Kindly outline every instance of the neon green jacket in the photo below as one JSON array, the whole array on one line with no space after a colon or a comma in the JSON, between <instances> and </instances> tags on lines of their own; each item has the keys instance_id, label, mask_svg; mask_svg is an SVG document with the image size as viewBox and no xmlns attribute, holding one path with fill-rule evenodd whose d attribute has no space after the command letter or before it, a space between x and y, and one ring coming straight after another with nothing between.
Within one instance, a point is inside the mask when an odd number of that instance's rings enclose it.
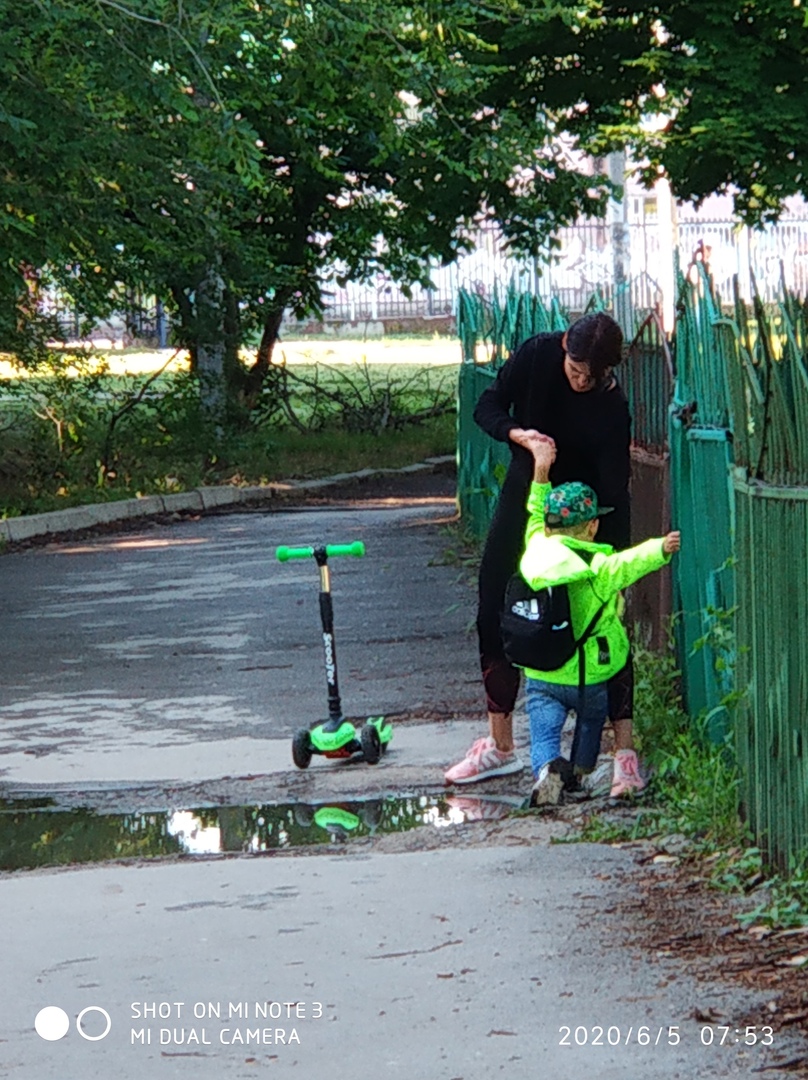
<instances>
[{"instance_id":1,"label":"neon green jacket","mask_svg":"<svg viewBox=\"0 0 808 1080\"><path fill-rule=\"evenodd\" d=\"M630 650L628 636L620 620L619 592L647 574L664 566L671 558L662 551L662 538L652 539L619 553L609 545L586 541L558 534L550 536L544 534L544 501L552 485L532 482L526 503L529 515L526 531L526 549L520 563L520 572L533 589L568 583L573 634L578 639L602 603L607 603L595 628L584 645L586 685L597 684L608 680L625 666ZM525 667L525 676L560 685L579 685L579 658L577 650L575 656L561 668L548 672ZM577 552L592 553L588 564Z\"/></svg>"}]
</instances>

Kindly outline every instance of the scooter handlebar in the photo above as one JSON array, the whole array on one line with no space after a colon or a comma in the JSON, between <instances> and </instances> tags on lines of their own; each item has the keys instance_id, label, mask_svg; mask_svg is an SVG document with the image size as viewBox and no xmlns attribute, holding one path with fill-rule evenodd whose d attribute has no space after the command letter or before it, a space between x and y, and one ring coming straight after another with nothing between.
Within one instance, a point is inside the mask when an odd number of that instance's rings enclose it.
<instances>
[{"instance_id":1,"label":"scooter handlebar","mask_svg":"<svg viewBox=\"0 0 808 1080\"><path fill-rule=\"evenodd\" d=\"M325 550L328 558L340 556L350 556L361 557L365 555L365 547L363 541L355 541L349 544L342 544L326 545ZM314 556L315 550L314 546L300 547L289 547L284 545L276 548L276 556L279 561L284 562L294 559L308 558Z\"/></svg>"}]
</instances>

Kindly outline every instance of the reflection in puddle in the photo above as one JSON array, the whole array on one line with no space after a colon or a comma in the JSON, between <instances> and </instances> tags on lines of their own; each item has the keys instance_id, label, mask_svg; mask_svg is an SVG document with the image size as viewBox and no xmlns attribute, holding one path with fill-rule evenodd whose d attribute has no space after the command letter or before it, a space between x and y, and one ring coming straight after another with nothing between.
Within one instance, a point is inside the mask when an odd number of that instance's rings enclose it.
<instances>
[{"instance_id":1,"label":"reflection in puddle","mask_svg":"<svg viewBox=\"0 0 808 1080\"><path fill-rule=\"evenodd\" d=\"M503 818L520 802L511 798L476 798L452 796L402 796L320 805L302 803L273 805L215 807L102 815L89 808L62 811L53 807L52 800L0 801L0 871L99 862L125 858L153 858L172 855L188 856L211 855L225 852L258 853L279 849L347 841L355 837L403 832L423 826L444 827L469 821Z\"/></svg>"}]
</instances>

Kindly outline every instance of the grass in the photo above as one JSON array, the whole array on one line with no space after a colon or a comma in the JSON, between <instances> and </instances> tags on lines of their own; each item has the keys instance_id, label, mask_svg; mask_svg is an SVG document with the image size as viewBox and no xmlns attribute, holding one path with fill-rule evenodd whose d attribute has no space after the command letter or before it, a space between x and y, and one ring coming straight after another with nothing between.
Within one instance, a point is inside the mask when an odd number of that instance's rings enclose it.
<instances>
[{"instance_id":1,"label":"grass","mask_svg":"<svg viewBox=\"0 0 808 1080\"><path fill-rule=\"evenodd\" d=\"M77 376L61 373L3 382L0 388L0 516L6 517L128 497L188 490L205 484L252 484L295 478L313 478L375 466L397 467L455 451L455 369L430 365L360 364L335 367L298 364L281 385L263 397L254 413L218 430L201 406L196 382L186 373L166 373L157 378L110 375L100 366Z\"/></svg>"},{"instance_id":2,"label":"grass","mask_svg":"<svg viewBox=\"0 0 808 1080\"><path fill-rule=\"evenodd\" d=\"M762 852L755 845L738 811L739 774L731 738L717 744L708 739L706 725L686 715L678 692L679 674L673 653L662 656L641 650L635 650L635 734L639 751L654 773L632 823L618 823L591 814L576 840L610 843L681 836L687 839L690 857L699 863L713 887L734 894L754 894L759 897L756 907L740 916L742 922L786 929L808 925L808 859L794 864L787 875L768 872Z\"/></svg>"},{"instance_id":3,"label":"grass","mask_svg":"<svg viewBox=\"0 0 808 1080\"><path fill-rule=\"evenodd\" d=\"M381 336L375 334L368 335L357 328L355 336L351 340L357 343L365 344L371 342L392 342L421 345L430 342L447 343L456 348L458 339L455 333L440 333L426 329L422 332L406 331L386 332ZM332 334L325 329L319 333L304 332L296 329L287 327L283 330L282 343L292 342L297 343L310 341L326 342L335 339Z\"/></svg>"},{"instance_id":4,"label":"grass","mask_svg":"<svg viewBox=\"0 0 808 1080\"><path fill-rule=\"evenodd\" d=\"M638 751L652 769L654 789L663 806L663 823L667 832L677 832L710 849L739 842L745 834L738 815L738 790L740 780L731 740L716 744L709 740L705 725L684 713L678 689L679 674L672 650L662 657L639 649L635 653L635 717Z\"/></svg>"},{"instance_id":5,"label":"grass","mask_svg":"<svg viewBox=\"0 0 808 1080\"><path fill-rule=\"evenodd\" d=\"M618 826L594 817L587 822L584 839L615 841L677 834L688 838L693 850L708 854L744 844L748 836L738 814L739 775L730 740L717 745L709 740L705 726L685 713L678 690L679 674L673 652L662 655L634 648L635 702L634 735L638 752L653 775L632 824Z\"/></svg>"},{"instance_id":6,"label":"grass","mask_svg":"<svg viewBox=\"0 0 808 1080\"><path fill-rule=\"evenodd\" d=\"M369 433L348 433L338 430L326 430L305 435L287 430L273 434L270 444L254 448L254 457L250 459L246 446L244 458L247 473L253 477L260 476L262 481L286 478L315 478L338 472L352 472L369 466L397 468L432 457L455 453L455 421L453 416L443 416L414 427L387 433L382 437ZM235 474L230 480L248 482L247 475Z\"/></svg>"}]
</instances>

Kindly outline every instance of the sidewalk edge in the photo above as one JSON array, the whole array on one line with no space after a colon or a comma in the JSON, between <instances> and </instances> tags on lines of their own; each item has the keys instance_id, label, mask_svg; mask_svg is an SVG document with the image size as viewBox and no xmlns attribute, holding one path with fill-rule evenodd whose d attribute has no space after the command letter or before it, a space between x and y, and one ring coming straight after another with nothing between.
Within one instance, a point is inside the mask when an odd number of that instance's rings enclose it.
<instances>
[{"instance_id":1,"label":"sidewalk edge","mask_svg":"<svg viewBox=\"0 0 808 1080\"><path fill-rule=\"evenodd\" d=\"M0 542L15 544L45 536L55 536L90 529L96 526L127 522L166 513L201 512L241 504L256 505L293 491L310 492L354 480L362 480L386 474L405 474L422 471L434 472L456 461L455 454L426 458L423 462L397 468L367 468L351 473L343 473L308 481L290 480L243 487L228 485L203 487L176 494L158 495L94 504L0 520Z\"/></svg>"}]
</instances>

